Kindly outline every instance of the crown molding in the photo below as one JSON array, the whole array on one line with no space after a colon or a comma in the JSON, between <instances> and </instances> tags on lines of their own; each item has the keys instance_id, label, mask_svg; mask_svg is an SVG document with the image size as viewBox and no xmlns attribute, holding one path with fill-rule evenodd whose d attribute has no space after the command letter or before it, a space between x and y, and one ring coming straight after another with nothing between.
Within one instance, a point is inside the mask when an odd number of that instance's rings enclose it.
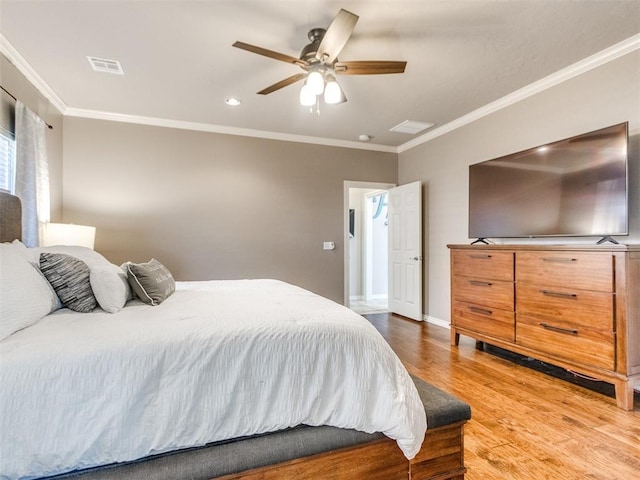
<instances>
[{"instance_id":1,"label":"crown molding","mask_svg":"<svg viewBox=\"0 0 640 480\"><path fill-rule=\"evenodd\" d=\"M0 51L16 68L60 113L64 115L67 107L64 101L48 85L2 34L0 34Z\"/></svg>"},{"instance_id":2,"label":"crown molding","mask_svg":"<svg viewBox=\"0 0 640 480\"><path fill-rule=\"evenodd\" d=\"M640 48L640 33L629 38L535 82L484 106L401 145L397 148L397 152L401 153L489 115L546 90L634 51Z\"/></svg>"},{"instance_id":3,"label":"crown molding","mask_svg":"<svg viewBox=\"0 0 640 480\"><path fill-rule=\"evenodd\" d=\"M259 138L282 141L312 144L393 153L397 153L396 147L376 144L364 144L360 142L349 141L326 138L249 129L204 123L182 121L109 112L81 109L68 107L65 111L65 116L130 123L144 125L197 131Z\"/></svg>"}]
</instances>

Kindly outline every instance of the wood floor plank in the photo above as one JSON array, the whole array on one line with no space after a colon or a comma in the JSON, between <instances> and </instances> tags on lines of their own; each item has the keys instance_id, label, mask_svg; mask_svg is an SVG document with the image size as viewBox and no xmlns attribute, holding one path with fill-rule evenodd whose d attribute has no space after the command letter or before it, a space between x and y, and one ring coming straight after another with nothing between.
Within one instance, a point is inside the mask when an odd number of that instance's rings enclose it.
<instances>
[{"instance_id":1,"label":"wood floor plank","mask_svg":"<svg viewBox=\"0 0 640 480\"><path fill-rule=\"evenodd\" d=\"M448 329L387 314L366 315L391 345L410 372L469 403L472 408L472 418L465 428L465 462L468 470L465 480L585 480L621 480L640 479L640 395L636 394L634 411L628 412L617 408L614 398L518 364L490 352L475 349L475 340L462 336L458 347L449 346L450 335Z\"/></svg>"},{"instance_id":2,"label":"wood floor plank","mask_svg":"<svg viewBox=\"0 0 640 480\"><path fill-rule=\"evenodd\" d=\"M631 422L627 428L622 428L618 425L612 425L608 424L596 428L597 431L602 433L611 438L624 443L631 447L637 447L640 443L640 429L635 421L632 425Z\"/></svg>"}]
</instances>

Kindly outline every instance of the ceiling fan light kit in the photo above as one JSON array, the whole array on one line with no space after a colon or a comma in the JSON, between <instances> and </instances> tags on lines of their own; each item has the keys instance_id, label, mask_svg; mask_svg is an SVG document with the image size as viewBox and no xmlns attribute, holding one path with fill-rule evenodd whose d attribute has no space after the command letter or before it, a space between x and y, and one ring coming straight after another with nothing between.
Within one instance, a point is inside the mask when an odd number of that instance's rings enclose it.
<instances>
[{"instance_id":1,"label":"ceiling fan light kit","mask_svg":"<svg viewBox=\"0 0 640 480\"><path fill-rule=\"evenodd\" d=\"M327 104L339 104L348 101L335 77L340 74L359 75L403 73L407 62L399 61L364 61L342 62L338 60L338 55L342 50L351 36L359 17L351 12L341 9L327 29L321 28L314 28L309 31L308 36L310 43L303 48L299 58L237 41L233 45L234 47L298 66L304 71L280 81L258 92L258 94L266 95L305 78L305 82L299 94L300 105L307 106L319 105L321 99Z\"/></svg>"},{"instance_id":2,"label":"ceiling fan light kit","mask_svg":"<svg viewBox=\"0 0 640 480\"><path fill-rule=\"evenodd\" d=\"M300 104L303 106L312 106L319 103L320 97L324 100L324 103L332 105L346 102L346 97L343 92L334 75L325 68L318 68L314 66L300 92Z\"/></svg>"}]
</instances>

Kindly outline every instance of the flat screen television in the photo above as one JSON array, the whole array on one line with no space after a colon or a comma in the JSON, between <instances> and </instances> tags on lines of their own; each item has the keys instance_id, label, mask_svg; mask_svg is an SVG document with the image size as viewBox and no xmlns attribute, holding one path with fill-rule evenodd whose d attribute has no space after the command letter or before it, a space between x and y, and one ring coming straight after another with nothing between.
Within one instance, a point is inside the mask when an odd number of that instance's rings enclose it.
<instances>
[{"instance_id":1,"label":"flat screen television","mask_svg":"<svg viewBox=\"0 0 640 480\"><path fill-rule=\"evenodd\" d=\"M628 234L627 150L628 138L628 123L623 123L469 166L469 237L478 239L559 236L597 236L612 240L611 236Z\"/></svg>"}]
</instances>

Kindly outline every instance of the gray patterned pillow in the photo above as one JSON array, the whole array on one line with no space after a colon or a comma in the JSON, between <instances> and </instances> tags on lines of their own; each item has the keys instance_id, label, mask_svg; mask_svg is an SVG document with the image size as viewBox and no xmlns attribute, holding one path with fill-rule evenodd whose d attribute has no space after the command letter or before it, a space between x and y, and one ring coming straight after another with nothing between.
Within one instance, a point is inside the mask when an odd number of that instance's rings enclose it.
<instances>
[{"instance_id":1,"label":"gray patterned pillow","mask_svg":"<svg viewBox=\"0 0 640 480\"><path fill-rule=\"evenodd\" d=\"M90 270L86 263L76 258L69 255L57 253L41 253L39 262L41 271L53 288L58 296L63 306L75 311L85 313L90 312L96 308L97 304L96 299L91 288L90 279Z\"/></svg>"},{"instance_id":2,"label":"gray patterned pillow","mask_svg":"<svg viewBox=\"0 0 640 480\"><path fill-rule=\"evenodd\" d=\"M175 291L175 281L172 275L168 269L156 259L152 259L146 263L136 264L129 262L126 265L129 283L136 296L141 300L146 303L154 306L158 305L168 297Z\"/></svg>"}]
</instances>

